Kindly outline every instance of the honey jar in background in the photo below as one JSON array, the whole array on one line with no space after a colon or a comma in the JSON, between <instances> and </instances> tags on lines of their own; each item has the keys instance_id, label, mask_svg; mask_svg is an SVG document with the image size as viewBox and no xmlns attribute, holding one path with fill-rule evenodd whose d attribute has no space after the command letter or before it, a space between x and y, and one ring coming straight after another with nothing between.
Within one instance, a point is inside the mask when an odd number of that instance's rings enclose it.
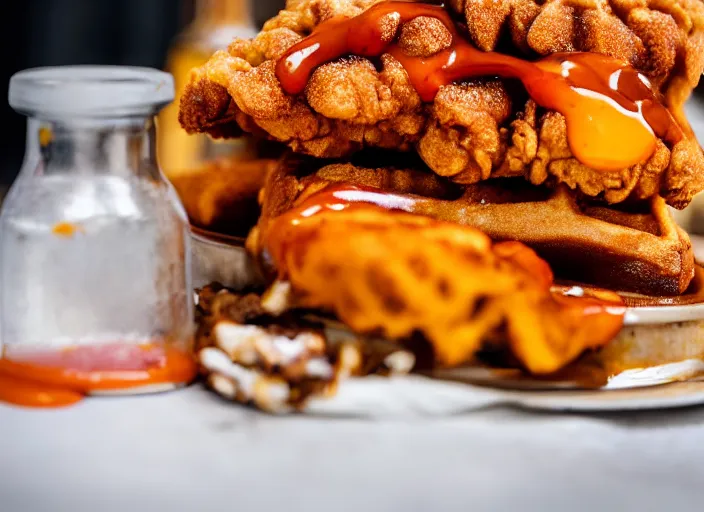
<instances>
[{"instance_id":1,"label":"honey jar in background","mask_svg":"<svg viewBox=\"0 0 704 512\"><path fill-rule=\"evenodd\" d=\"M158 156L161 168L180 196L192 225L213 232L241 237L246 236L260 214L257 196L268 168L281 151L278 145L246 136L230 140L215 140L204 134L187 134L178 121L180 99L189 80L191 68L204 64L215 51L227 48L234 38L252 38L257 34L249 0L196 0L195 15L192 22L174 41L167 57L166 70L173 75L175 86L175 101L163 110L158 120Z\"/></svg>"},{"instance_id":2,"label":"honey jar in background","mask_svg":"<svg viewBox=\"0 0 704 512\"><path fill-rule=\"evenodd\" d=\"M191 69L206 62L215 51L226 48L235 37L248 38L254 37L257 31L252 16L249 0L196 0L195 5L195 14L193 20L174 41L167 57L166 70L173 75L175 86L175 100L159 115L158 148L158 157L162 168L169 179L174 182L174 178L199 172L209 161L219 158L249 160L257 158L257 145L251 138L245 137L227 141L211 139L204 134L189 135L181 127L178 121L180 98L188 81Z\"/></svg>"}]
</instances>

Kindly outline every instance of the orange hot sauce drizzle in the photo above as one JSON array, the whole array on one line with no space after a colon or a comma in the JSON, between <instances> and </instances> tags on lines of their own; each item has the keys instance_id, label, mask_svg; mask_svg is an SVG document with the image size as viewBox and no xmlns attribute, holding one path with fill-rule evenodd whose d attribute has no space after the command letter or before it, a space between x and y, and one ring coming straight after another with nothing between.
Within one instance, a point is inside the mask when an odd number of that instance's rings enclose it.
<instances>
[{"instance_id":1,"label":"orange hot sauce drizzle","mask_svg":"<svg viewBox=\"0 0 704 512\"><path fill-rule=\"evenodd\" d=\"M274 219L268 228L266 249L278 270L280 279L286 279L289 271L286 262L302 260L298 253L305 247L310 237L315 236L319 223L323 221L320 217L354 209L380 209L413 213L422 207L423 199L383 192L374 188L340 184L332 184L303 199L290 210ZM585 291L584 296L570 296L565 294L566 290L554 286L552 270L532 249L519 242L509 241L494 244L494 252L500 258L510 261L534 276L546 290L550 290L560 312L573 318L579 318L593 326L594 339L610 339L617 334L622 327L626 308L623 299L616 293L604 290Z\"/></svg>"},{"instance_id":2,"label":"orange hot sauce drizzle","mask_svg":"<svg viewBox=\"0 0 704 512\"><path fill-rule=\"evenodd\" d=\"M137 345L109 344L95 347L87 346L70 347L57 351L17 355L10 359L6 357L0 358L0 402L30 407L59 407L74 404L92 392L128 390L139 387L166 384L189 384L197 375L197 365L190 355L179 349L153 344Z\"/></svg>"},{"instance_id":3,"label":"orange hot sauce drizzle","mask_svg":"<svg viewBox=\"0 0 704 512\"><path fill-rule=\"evenodd\" d=\"M647 160L655 152L656 136L673 145L684 137L683 132L669 111L662 104L647 79L624 61L596 53L556 53L533 63L504 54L479 51L460 34L448 12L441 6L410 2L389 1L377 4L354 18L334 18L322 23L307 37L289 49L276 63L276 74L284 90L293 95L302 93L313 71L320 65L348 54L373 58L387 52L403 65L412 84L423 101L432 102L440 87L456 81L473 77L494 76L520 80L533 100L542 107L560 112L566 118L568 141L574 156L586 166L607 171L624 169ZM398 19L402 24L419 16L436 18L443 23L452 36L452 43L450 47L430 57L413 57L406 55L396 43L385 39L389 20Z\"/></svg>"},{"instance_id":4,"label":"orange hot sauce drizzle","mask_svg":"<svg viewBox=\"0 0 704 512\"><path fill-rule=\"evenodd\" d=\"M55 235L66 238L71 238L77 233L83 233L84 229L79 225L74 223L64 222L60 222L55 224L52 228L52 233Z\"/></svg>"},{"instance_id":5,"label":"orange hot sauce drizzle","mask_svg":"<svg viewBox=\"0 0 704 512\"><path fill-rule=\"evenodd\" d=\"M415 207L419 200L411 197L403 196L381 191L373 188L341 184L332 184L304 199L298 205L274 219L268 228L267 244L266 248L275 263L281 278L285 278L287 271L285 263L287 254L304 247L306 240L306 233L310 233L310 229L302 229L314 225L321 215L352 209L369 208L380 208L388 210L399 210L411 213L415 211Z\"/></svg>"}]
</instances>

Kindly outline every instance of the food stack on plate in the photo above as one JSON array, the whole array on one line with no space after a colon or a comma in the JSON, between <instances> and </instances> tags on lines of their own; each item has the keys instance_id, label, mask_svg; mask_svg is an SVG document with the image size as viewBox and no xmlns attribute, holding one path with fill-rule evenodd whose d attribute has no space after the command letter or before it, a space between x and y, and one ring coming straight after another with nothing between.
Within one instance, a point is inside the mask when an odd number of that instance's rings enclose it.
<instances>
[{"instance_id":1,"label":"food stack on plate","mask_svg":"<svg viewBox=\"0 0 704 512\"><path fill-rule=\"evenodd\" d=\"M452 2L447 5L399 2L306 0L290 3L252 40L237 39L194 70L180 103L180 123L186 131L222 139L251 134L289 147L289 152L269 168L263 182L251 182L244 166L241 181L259 188L259 216L245 247L264 283L242 290L212 284L199 292L199 358L213 389L224 396L271 410L303 409L310 396L331 395L348 375L413 373L473 381L479 368L486 383L529 382L549 388L557 383L598 390L624 371L704 357L703 273L694 259L689 236L673 221L668 207L683 209L704 186L704 155L684 115L683 106L704 71L704 5L698 0L576 2ZM184 187L211 187L236 201L215 168L206 183Z\"/></svg>"}]
</instances>

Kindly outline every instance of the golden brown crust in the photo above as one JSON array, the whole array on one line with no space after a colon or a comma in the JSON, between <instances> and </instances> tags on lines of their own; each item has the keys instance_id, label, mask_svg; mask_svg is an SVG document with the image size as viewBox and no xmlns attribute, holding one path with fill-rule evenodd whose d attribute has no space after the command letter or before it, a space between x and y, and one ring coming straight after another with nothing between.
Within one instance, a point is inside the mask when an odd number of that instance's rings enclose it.
<instances>
[{"instance_id":1,"label":"golden brown crust","mask_svg":"<svg viewBox=\"0 0 704 512\"><path fill-rule=\"evenodd\" d=\"M494 50L503 38L509 37L517 48L527 55L547 55L557 52L581 51L603 53L629 62L648 77L664 96L666 102L682 125L687 125L682 109L685 102L698 82L704 68L704 4L699 0L494 0L490 2L467 0L456 0L449 5L466 18L470 39L484 51Z\"/></svg>"},{"instance_id":2,"label":"golden brown crust","mask_svg":"<svg viewBox=\"0 0 704 512\"><path fill-rule=\"evenodd\" d=\"M684 207L704 185L704 155L695 140L685 140L670 148L661 143L649 161L615 173L590 170L573 158L567 144L565 121L559 113L545 111L509 92L504 82L475 80L442 88L432 104L422 104L401 65L389 55L382 55L378 67L364 58L345 58L320 66L313 74L303 95L296 97L286 96L275 77L274 60L323 20L338 15L356 15L376 1L305 0L290 6L266 24L263 31L252 41L235 40L227 52L217 52L206 65L196 69L181 104L181 123L189 132L204 131L216 137L234 136L241 130L265 134L288 145L296 151L318 157L344 157L370 146L404 151L416 149L432 170L459 183L473 183L492 176L525 176L535 184L561 182L590 196L600 196L613 203L660 194L674 207ZM504 0L497 2L454 2L465 15L476 44L485 49L493 48L501 38L509 35L519 52L546 54L562 50L600 51L628 59L662 91L674 115L685 124L681 108L704 68L704 8L698 0L575 0L537 5L531 0ZM404 48L413 55L434 53L446 43L447 31L429 18L419 17L397 30Z\"/></svg>"},{"instance_id":3,"label":"golden brown crust","mask_svg":"<svg viewBox=\"0 0 704 512\"><path fill-rule=\"evenodd\" d=\"M702 68L702 53L695 58L696 48L701 48L704 26L704 7L699 0L496 0L490 1L460 0L452 3L451 7L466 18L469 36L478 47L486 51L495 50L503 38L510 38L516 47L527 54L548 55L552 53L578 51L604 53L629 62L648 76L667 95L671 84L666 84L674 74L685 74Z\"/></svg>"}]
</instances>

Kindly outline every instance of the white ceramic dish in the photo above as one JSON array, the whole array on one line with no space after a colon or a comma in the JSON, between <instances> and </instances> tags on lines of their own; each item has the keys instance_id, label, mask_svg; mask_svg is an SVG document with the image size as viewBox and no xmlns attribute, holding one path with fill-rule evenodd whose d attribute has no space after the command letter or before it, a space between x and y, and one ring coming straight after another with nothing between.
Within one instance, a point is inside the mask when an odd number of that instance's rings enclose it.
<instances>
[{"instance_id":1,"label":"white ceramic dish","mask_svg":"<svg viewBox=\"0 0 704 512\"><path fill-rule=\"evenodd\" d=\"M253 263L244 248L244 239L219 234L191 227L192 267L194 286L200 288L210 283L217 282L234 289L242 289L255 284L259 281L259 276Z\"/></svg>"},{"instance_id":2,"label":"white ceramic dish","mask_svg":"<svg viewBox=\"0 0 704 512\"><path fill-rule=\"evenodd\" d=\"M628 308L624 317L624 326L642 325L667 324L672 323L691 321L704 319L704 302L699 304L683 305L677 305L646 307Z\"/></svg>"},{"instance_id":3,"label":"white ceramic dish","mask_svg":"<svg viewBox=\"0 0 704 512\"><path fill-rule=\"evenodd\" d=\"M497 406L512 406L535 410L558 412L584 412L588 413L667 409L704 404L704 381L678 382L643 388L611 390L565 390L535 391L498 389L432 379L412 375L396 378L370 377L350 379L340 386L337 395L329 399L318 399L311 401L305 409L306 413L343 416L380 417L444 416Z\"/></svg>"},{"instance_id":4,"label":"white ceramic dish","mask_svg":"<svg viewBox=\"0 0 704 512\"><path fill-rule=\"evenodd\" d=\"M603 388L591 390L579 388L572 382L549 382L501 375L483 368L461 368L438 372L433 379L416 375L393 378L366 377L361 379L349 379L342 384L337 395L331 399L310 401L307 412L319 414L380 416L402 414L449 414L488 406L506 404L534 409L557 411L617 411L681 407L704 403L704 381L700 382L695 379L704 373L704 362L697 360L688 361L640 370L631 370L613 378ZM193 274L198 287L215 281L235 289L239 289L257 283L260 279L251 260L244 249L243 240L193 229ZM704 304L628 308L625 319L626 326L658 325L704 319ZM703 248L702 240L693 236L696 248Z\"/></svg>"}]
</instances>

